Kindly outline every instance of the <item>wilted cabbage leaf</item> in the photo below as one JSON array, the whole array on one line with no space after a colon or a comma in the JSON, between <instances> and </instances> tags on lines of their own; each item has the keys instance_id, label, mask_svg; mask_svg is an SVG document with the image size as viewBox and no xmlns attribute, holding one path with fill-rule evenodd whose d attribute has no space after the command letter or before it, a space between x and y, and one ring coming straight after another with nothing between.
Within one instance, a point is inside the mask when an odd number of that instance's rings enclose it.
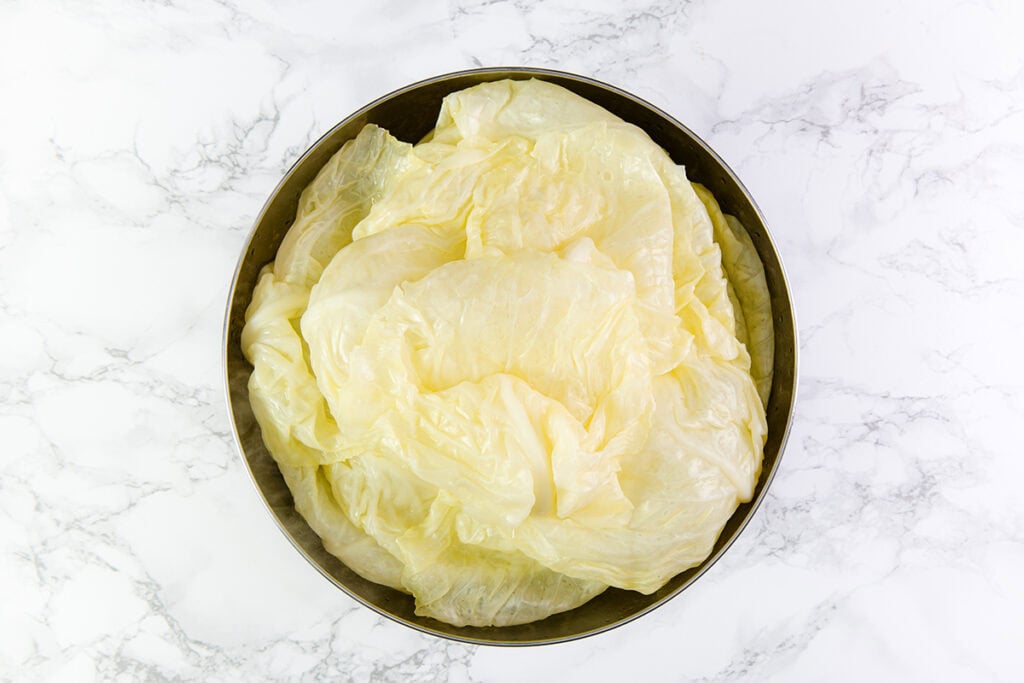
<instances>
[{"instance_id":1,"label":"wilted cabbage leaf","mask_svg":"<svg viewBox=\"0 0 1024 683\"><path fill-rule=\"evenodd\" d=\"M301 512L330 551L366 578L413 594L417 613L457 625L508 625L533 621L580 605L610 586L649 593L706 557L736 505L751 498L760 468L766 425L759 388L771 383L771 315L761 265L743 228L723 217L716 202L640 130L558 86L534 80L490 82L447 96L433 133L413 147L370 124L332 158L302 196L296 218L274 262L261 272L242 336L243 350L254 367L249 386L254 413Z\"/></svg>"},{"instance_id":2,"label":"wilted cabbage leaf","mask_svg":"<svg viewBox=\"0 0 1024 683\"><path fill-rule=\"evenodd\" d=\"M773 376L774 344L774 333L769 292L762 262L748 233L735 217L723 214L716 199L706 188L699 184L693 184L694 189L703 203L713 223L715 241L720 245L723 266L727 279L727 286L734 309L737 338L747 347L751 360L751 374L754 379L763 404L767 408Z\"/></svg>"}]
</instances>

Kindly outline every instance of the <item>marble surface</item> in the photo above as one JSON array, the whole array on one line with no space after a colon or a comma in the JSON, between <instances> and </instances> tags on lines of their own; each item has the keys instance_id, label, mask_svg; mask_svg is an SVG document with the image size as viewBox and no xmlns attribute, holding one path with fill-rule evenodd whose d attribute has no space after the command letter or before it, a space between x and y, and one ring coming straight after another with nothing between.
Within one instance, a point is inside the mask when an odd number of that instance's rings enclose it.
<instances>
[{"instance_id":1,"label":"marble surface","mask_svg":"<svg viewBox=\"0 0 1024 683\"><path fill-rule=\"evenodd\" d=\"M13 680L310 679L434 681L603 680L1019 680L1024 629L1024 460L1019 449L1024 410L1024 46L1024 5L1014 0L861 1L643 0L582 2L513 0L350 3L217 0L2 0L0 9L0 678ZM283 171L312 140L357 106L408 82L465 66L516 64L554 67L591 75L634 91L680 118L708 140L741 175L765 211L792 280L801 329L802 373L795 427L777 480L751 526L724 559L682 596L633 625L577 643L524 650L472 647L425 637L379 618L335 590L297 555L266 514L232 446L221 387L221 318L231 271L255 214Z\"/></svg>"}]
</instances>

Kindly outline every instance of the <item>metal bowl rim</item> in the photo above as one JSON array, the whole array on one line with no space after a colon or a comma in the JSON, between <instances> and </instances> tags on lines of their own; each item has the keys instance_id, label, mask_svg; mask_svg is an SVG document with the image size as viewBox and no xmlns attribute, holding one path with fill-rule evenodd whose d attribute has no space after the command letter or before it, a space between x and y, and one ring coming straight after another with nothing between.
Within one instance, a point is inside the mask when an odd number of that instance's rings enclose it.
<instances>
[{"instance_id":1,"label":"metal bowl rim","mask_svg":"<svg viewBox=\"0 0 1024 683\"><path fill-rule=\"evenodd\" d=\"M642 617L676 597L701 577L729 550L746 528L760 507L779 468L790 433L799 384L799 344L797 319L785 266L777 249L765 216L749 191L732 169L705 141L688 127L655 105L618 87L593 78L565 71L532 67L515 66L511 67L484 67L455 71L420 80L394 90L361 107L330 128L306 149L289 168L276 185L254 220L235 267L228 294L222 331L223 385L227 414L235 447L249 475L250 481L263 502L265 511L294 548L325 578L351 598L385 618L425 634L467 644L515 647L550 645L578 640L610 631ZM507 641L460 636L409 621L385 610L356 594L330 574L307 553L277 517L258 483L244 449L233 412L228 365L230 318L240 274L257 229L285 183L317 148L337 130L384 102L426 85L464 76L491 74L547 75L583 82L623 97L651 110L681 130L701 147L736 184L764 227L766 239L779 263L779 273L792 318L793 352L793 383L786 422L774 463L759 494L750 501L750 509L733 534L718 551L709 556L688 580L663 598L630 615L599 627L565 636L535 640Z\"/></svg>"}]
</instances>

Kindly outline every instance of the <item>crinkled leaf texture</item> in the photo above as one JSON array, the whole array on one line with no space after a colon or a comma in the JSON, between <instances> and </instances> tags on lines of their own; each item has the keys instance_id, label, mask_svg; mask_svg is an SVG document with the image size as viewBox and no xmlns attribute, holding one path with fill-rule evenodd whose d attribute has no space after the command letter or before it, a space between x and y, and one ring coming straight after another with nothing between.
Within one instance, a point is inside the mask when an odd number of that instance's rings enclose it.
<instances>
[{"instance_id":1,"label":"crinkled leaf texture","mask_svg":"<svg viewBox=\"0 0 1024 683\"><path fill-rule=\"evenodd\" d=\"M755 251L752 261L742 228L727 222L706 190L699 197L680 168L640 130L558 86L533 80L490 82L447 96L434 133L414 147L369 124L336 154L302 195L295 223L258 281L243 334L243 350L253 365L249 394L265 440L294 495L296 506L331 551L360 575L414 595L417 613L457 625L507 625L528 622L576 607L611 586L649 593L706 557L736 505L751 498L760 467L766 426L757 382L770 381L771 357L764 349L767 296ZM719 243L733 259L736 281L727 283ZM757 340L754 374L745 341Z\"/></svg>"}]
</instances>

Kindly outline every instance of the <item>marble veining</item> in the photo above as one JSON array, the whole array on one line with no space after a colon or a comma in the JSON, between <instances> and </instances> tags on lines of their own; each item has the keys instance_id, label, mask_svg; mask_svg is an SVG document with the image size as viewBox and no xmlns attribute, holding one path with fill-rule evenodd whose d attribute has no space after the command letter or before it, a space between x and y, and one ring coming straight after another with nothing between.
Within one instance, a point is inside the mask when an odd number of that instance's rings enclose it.
<instances>
[{"instance_id":1,"label":"marble veining","mask_svg":"<svg viewBox=\"0 0 1024 683\"><path fill-rule=\"evenodd\" d=\"M602 0L591 2L513 0L352 3L215 0L0 1L0 611L0 680L388 680L416 681L621 680L1017 680L1024 632L1024 463L1017 440L1024 409L1024 265L1024 5L1006 0L866 2ZM647 97L703 135L741 176L765 212L790 275L801 331L801 382L794 431L775 484L752 524L721 562L679 598L630 626L572 644L516 651L461 645L423 636L376 617L329 585L294 552L266 514L233 449L221 391L220 330L229 277L252 220L280 176L311 142L353 109L402 84L462 67L518 64L559 68L597 77Z\"/></svg>"}]
</instances>

